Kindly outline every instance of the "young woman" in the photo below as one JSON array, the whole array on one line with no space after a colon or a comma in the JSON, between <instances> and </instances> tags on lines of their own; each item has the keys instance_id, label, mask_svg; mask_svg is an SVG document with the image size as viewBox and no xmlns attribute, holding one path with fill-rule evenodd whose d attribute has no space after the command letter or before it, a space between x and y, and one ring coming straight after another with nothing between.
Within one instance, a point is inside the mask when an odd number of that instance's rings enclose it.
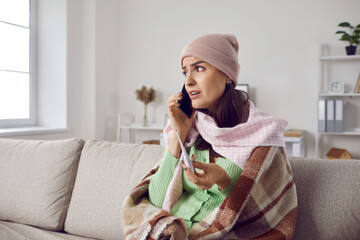
<instances>
[{"instance_id":1,"label":"young woman","mask_svg":"<svg viewBox=\"0 0 360 240\"><path fill-rule=\"evenodd\" d=\"M154 168L132 192L124 204L123 212L124 232L129 239L141 236L148 236L155 239L166 236L172 239L198 238L207 239L232 239L237 238L248 239L262 235L266 239L291 239L295 225L297 204L295 187L290 166L283 147L285 146L283 134L287 124L286 120L274 117L256 108L246 93L235 89L238 81L239 68L238 59L238 43L234 35L227 34L209 34L200 37L189 43L183 50L180 62L184 77L184 84L194 111L189 119L179 108L179 101L184 97L182 93L172 94L167 103L170 120L164 130L166 148L159 167ZM175 131L179 134L181 141L186 147L195 169L194 174L181 159L181 147ZM131 215L137 216L138 222ZM151 202L143 201L144 197Z\"/></svg>"}]
</instances>

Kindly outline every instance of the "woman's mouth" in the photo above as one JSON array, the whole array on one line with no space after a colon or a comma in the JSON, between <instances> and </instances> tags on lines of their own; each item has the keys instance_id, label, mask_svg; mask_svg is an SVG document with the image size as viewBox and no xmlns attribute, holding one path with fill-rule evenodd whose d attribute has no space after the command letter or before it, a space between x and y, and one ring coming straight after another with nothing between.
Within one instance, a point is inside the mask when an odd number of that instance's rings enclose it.
<instances>
[{"instance_id":1,"label":"woman's mouth","mask_svg":"<svg viewBox=\"0 0 360 240\"><path fill-rule=\"evenodd\" d=\"M189 93L189 97L192 99L194 99L198 97L199 97L199 96L201 92L197 91L190 91Z\"/></svg>"}]
</instances>

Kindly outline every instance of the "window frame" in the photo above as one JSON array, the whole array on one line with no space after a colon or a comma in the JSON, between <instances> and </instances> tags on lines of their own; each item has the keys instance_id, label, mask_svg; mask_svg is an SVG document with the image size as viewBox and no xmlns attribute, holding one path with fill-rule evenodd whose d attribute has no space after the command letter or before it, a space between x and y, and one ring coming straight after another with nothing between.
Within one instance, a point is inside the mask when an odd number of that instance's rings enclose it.
<instances>
[{"instance_id":1,"label":"window frame","mask_svg":"<svg viewBox=\"0 0 360 240\"><path fill-rule=\"evenodd\" d=\"M30 59L29 64L29 118L25 119L4 119L0 120L0 128L17 128L22 127L37 126L37 114L36 83L36 24L36 0L29 0L29 12L30 10L29 28L30 33L29 56Z\"/></svg>"}]
</instances>

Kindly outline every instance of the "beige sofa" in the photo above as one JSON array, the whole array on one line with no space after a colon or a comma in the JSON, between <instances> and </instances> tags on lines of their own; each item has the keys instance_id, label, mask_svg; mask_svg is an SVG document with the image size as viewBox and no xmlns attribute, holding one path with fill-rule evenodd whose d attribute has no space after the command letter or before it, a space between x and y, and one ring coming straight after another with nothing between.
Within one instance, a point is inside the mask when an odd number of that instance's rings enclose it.
<instances>
[{"instance_id":1,"label":"beige sofa","mask_svg":"<svg viewBox=\"0 0 360 240\"><path fill-rule=\"evenodd\" d=\"M0 139L0 239L20 240L85 239L124 239L120 219L122 202L130 190L163 154L163 147L154 145L140 145L101 141L85 141L81 139L69 139L53 141L22 140ZM306 240L314 239L319 240L360 239L360 161L352 160L329 160L296 158L290 157L297 187L299 206L297 226L294 238Z\"/></svg>"}]
</instances>

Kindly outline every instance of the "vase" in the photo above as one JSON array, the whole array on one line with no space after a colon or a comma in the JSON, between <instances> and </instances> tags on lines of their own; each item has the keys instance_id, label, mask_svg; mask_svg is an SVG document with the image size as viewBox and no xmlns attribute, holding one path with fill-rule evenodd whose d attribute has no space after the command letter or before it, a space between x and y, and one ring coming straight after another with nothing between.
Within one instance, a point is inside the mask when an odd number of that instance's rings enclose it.
<instances>
[{"instance_id":1,"label":"vase","mask_svg":"<svg viewBox=\"0 0 360 240\"><path fill-rule=\"evenodd\" d=\"M144 116L142 125L145 126L149 126L149 123L147 117L147 104L144 104Z\"/></svg>"},{"instance_id":2,"label":"vase","mask_svg":"<svg viewBox=\"0 0 360 240\"><path fill-rule=\"evenodd\" d=\"M355 55L356 53L357 46L348 46L347 45L346 50L347 55Z\"/></svg>"}]
</instances>

